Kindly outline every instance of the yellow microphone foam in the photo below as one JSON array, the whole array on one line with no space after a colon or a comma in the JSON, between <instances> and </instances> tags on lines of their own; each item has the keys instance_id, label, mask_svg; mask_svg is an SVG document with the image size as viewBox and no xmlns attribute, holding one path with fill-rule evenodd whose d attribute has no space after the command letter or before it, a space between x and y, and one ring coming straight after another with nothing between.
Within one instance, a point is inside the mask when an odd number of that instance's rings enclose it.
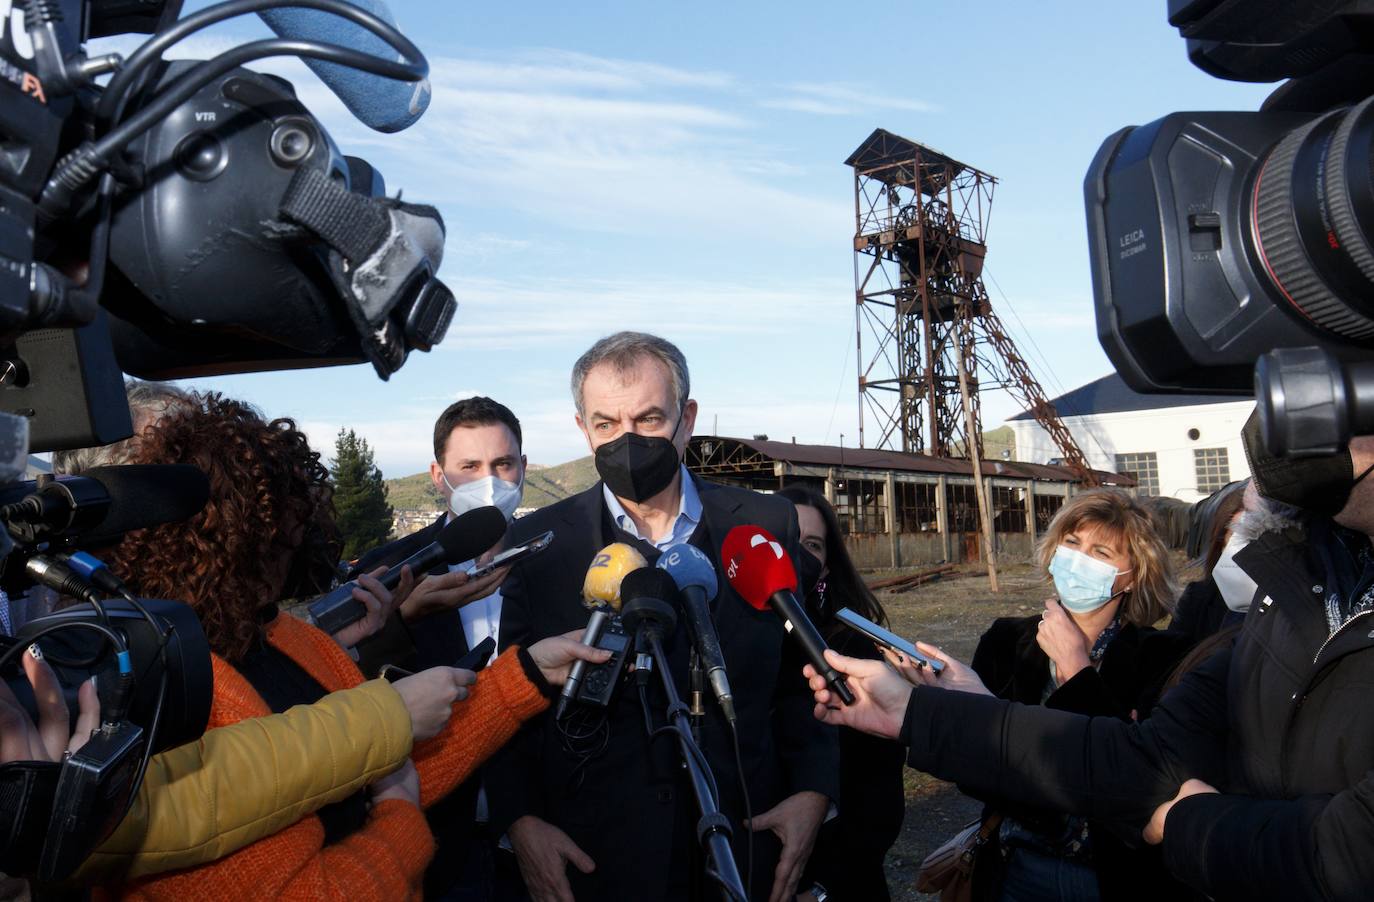
<instances>
[{"instance_id":1,"label":"yellow microphone foam","mask_svg":"<svg viewBox=\"0 0 1374 902\"><path fill-rule=\"evenodd\" d=\"M604 604L619 612L621 604L621 583L627 573L647 566L647 561L639 551L626 543L612 543L597 553L587 571L583 587L583 602L589 609Z\"/></svg>"}]
</instances>

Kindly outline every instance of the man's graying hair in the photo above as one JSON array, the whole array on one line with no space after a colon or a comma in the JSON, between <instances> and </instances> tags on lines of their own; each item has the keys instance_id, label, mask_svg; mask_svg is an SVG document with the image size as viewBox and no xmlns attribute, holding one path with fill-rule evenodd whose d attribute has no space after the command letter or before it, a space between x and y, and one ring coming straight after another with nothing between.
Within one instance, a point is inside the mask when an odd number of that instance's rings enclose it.
<instances>
[{"instance_id":1,"label":"man's graying hair","mask_svg":"<svg viewBox=\"0 0 1374 902\"><path fill-rule=\"evenodd\" d=\"M599 340L577 360L572 370L571 389L578 415L585 418L582 388L587 374L598 365L609 362L620 375L629 371L642 359L646 357L663 363L669 374L674 397L679 414L684 408L690 394L690 381L686 358L676 346L662 338L642 332L622 331Z\"/></svg>"},{"instance_id":2,"label":"man's graying hair","mask_svg":"<svg viewBox=\"0 0 1374 902\"><path fill-rule=\"evenodd\" d=\"M146 427L157 422L170 410L176 410L191 406L194 400L189 393L169 384L129 379L125 384L134 432L133 437L106 445L54 452L52 462L53 472L57 474L75 475L95 467L127 464L135 454L134 441Z\"/></svg>"}]
</instances>

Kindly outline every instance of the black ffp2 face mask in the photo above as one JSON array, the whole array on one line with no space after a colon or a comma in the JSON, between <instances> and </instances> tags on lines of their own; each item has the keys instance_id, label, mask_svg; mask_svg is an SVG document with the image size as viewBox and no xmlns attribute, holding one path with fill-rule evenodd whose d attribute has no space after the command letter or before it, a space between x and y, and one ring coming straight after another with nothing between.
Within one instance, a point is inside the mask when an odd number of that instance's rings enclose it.
<instances>
[{"instance_id":1,"label":"black ffp2 face mask","mask_svg":"<svg viewBox=\"0 0 1374 902\"><path fill-rule=\"evenodd\" d=\"M681 466L681 456L670 438L624 433L616 439L597 448L595 452L595 467L602 480L615 496L639 503L657 495L669 486ZM681 416L671 435L675 437L682 420Z\"/></svg>"},{"instance_id":2,"label":"black ffp2 face mask","mask_svg":"<svg viewBox=\"0 0 1374 902\"><path fill-rule=\"evenodd\" d=\"M1258 493L1263 497L1289 505L1323 517L1334 517L1345 508L1354 489L1374 468L1367 469L1357 477L1354 472L1353 459L1348 449L1333 455L1301 458L1288 458L1273 456L1266 447L1260 430L1259 415L1256 411L1248 419L1242 431L1244 449Z\"/></svg>"}]
</instances>

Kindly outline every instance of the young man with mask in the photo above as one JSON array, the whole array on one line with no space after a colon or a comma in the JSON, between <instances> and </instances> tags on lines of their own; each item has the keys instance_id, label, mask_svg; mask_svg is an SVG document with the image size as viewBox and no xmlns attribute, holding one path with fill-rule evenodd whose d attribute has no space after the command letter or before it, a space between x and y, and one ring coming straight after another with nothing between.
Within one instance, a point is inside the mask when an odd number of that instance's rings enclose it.
<instances>
[{"instance_id":1,"label":"young man with mask","mask_svg":"<svg viewBox=\"0 0 1374 902\"><path fill-rule=\"evenodd\" d=\"M1254 417L1242 434L1258 494L1302 510L1305 524L1264 531L1233 556L1256 585L1239 636L1185 676L1143 724L1130 724L1017 705L977 694L983 687L967 668L952 659L938 679L919 671L915 690L889 670L855 659L836 659L858 698L856 706L837 707L820 679L809 674L820 718L905 741L913 768L1024 802L1121 822L1162 846L1166 865L1176 877L1212 898L1368 899L1374 883L1374 707L1368 703L1374 678L1374 484L1374 435L1352 438L1348 450L1325 458L1279 459L1266 452Z\"/></svg>"},{"instance_id":2,"label":"young man with mask","mask_svg":"<svg viewBox=\"0 0 1374 902\"><path fill-rule=\"evenodd\" d=\"M380 566L393 566L434 541L449 519L482 506L497 506L510 522L521 503L526 465L519 421L507 407L487 397L474 397L452 403L436 420L430 477L448 509L429 526L364 555L353 569L361 573ZM500 568L486 576L470 581L464 570L472 561L451 567L441 566L422 577L398 610L415 651L403 662L406 667L450 666L484 639L497 637L503 602L499 587L509 568ZM425 877L425 897L436 899L482 899L490 897L494 869L500 867L502 853L486 830L487 813L480 772L427 812L437 843L436 855ZM395 658L393 654L362 646L359 651L365 657ZM392 642L379 641L394 648L398 628L392 623Z\"/></svg>"},{"instance_id":3,"label":"young man with mask","mask_svg":"<svg viewBox=\"0 0 1374 902\"><path fill-rule=\"evenodd\" d=\"M710 557L720 573L720 544L733 526L756 523L780 538L795 560L801 560L795 508L783 499L696 480L681 463L697 414L684 357L674 345L656 336L624 331L598 341L574 366L572 384L577 424L587 441L602 481L589 490L516 521L508 541L518 542L552 528L557 537L548 551L516 566L503 586L502 647L584 626L589 614L580 602L583 579L599 550L616 541L631 544L652 564L664 549L688 541ZM719 894L705 875L696 835L698 811L674 741L646 733L646 716L656 726L663 725L667 701L655 674L643 708L630 679L601 714L576 704L567 722L550 715L532 723L487 768L494 826L506 829L533 899L685 899L696 882L705 898ZM722 578L712 609L737 710L740 756L751 803L754 851L752 897L790 901L830 801L837 796L838 747L835 732L811 718L811 698L799 673L800 658L775 613L753 609ZM715 775L721 808L732 824L735 856L742 878L749 879L746 810L731 734L720 708L708 694L699 742ZM665 641L671 673L680 690L686 686L690 640L681 624ZM570 740L573 724L603 739L582 745Z\"/></svg>"}]
</instances>

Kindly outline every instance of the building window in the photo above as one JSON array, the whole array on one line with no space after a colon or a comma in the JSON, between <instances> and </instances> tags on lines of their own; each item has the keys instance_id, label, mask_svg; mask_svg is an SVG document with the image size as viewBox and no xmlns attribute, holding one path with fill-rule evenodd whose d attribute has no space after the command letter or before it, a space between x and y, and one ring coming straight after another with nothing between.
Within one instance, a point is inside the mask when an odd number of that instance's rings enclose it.
<instances>
[{"instance_id":1,"label":"building window","mask_svg":"<svg viewBox=\"0 0 1374 902\"><path fill-rule=\"evenodd\" d=\"M948 528L951 533L973 533L979 531L979 514L975 489L972 484L962 484L948 483L947 488L947 518Z\"/></svg>"},{"instance_id":2,"label":"building window","mask_svg":"<svg viewBox=\"0 0 1374 902\"><path fill-rule=\"evenodd\" d=\"M845 534L883 533L887 532L887 506L884 494L885 482L874 480L846 478L842 489L836 490L836 512Z\"/></svg>"},{"instance_id":3,"label":"building window","mask_svg":"<svg viewBox=\"0 0 1374 902\"><path fill-rule=\"evenodd\" d=\"M1137 496L1155 496L1159 494L1159 480L1157 456L1153 451L1143 453L1124 453L1116 455L1115 464L1117 472L1130 475L1137 480ZM1225 461L1225 449L1215 449L1220 451ZM1199 468L1199 479L1201 479L1201 469Z\"/></svg>"},{"instance_id":4,"label":"building window","mask_svg":"<svg viewBox=\"0 0 1374 902\"><path fill-rule=\"evenodd\" d=\"M1195 449L1194 454L1198 493L1209 494L1222 488L1230 482L1228 455L1227 448L1214 448L1210 449Z\"/></svg>"},{"instance_id":5,"label":"building window","mask_svg":"<svg viewBox=\"0 0 1374 902\"><path fill-rule=\"evenodd\" d=\"M994 531L999 534L1027 532L1025 489L996 486L991 486L991 490Z\"/></svg>"},{"instance_id":6,"label":"building window","mask_svg":"<svg viewBox=\"0 0 1374 902\"><path fill-rule=\"evenodd\" d=\"M1037 533L1042 534L1047 531L1049 525L1055 515L1064 504L1065 498L1059 495L1037 494L1034 499L1034 503Z\"/></svg>"},{"instance_id":7,"label":"building window","mask_svg":"<svg viewBox=\"0 0 1374 902\"><path fill-rule=\"evenodd\" d=\"M937 494L938 486L931 484L896 482L895 487L896 491L899 532L906 533L933 532L938 530Z\"/></svg>"}]
</instances>

